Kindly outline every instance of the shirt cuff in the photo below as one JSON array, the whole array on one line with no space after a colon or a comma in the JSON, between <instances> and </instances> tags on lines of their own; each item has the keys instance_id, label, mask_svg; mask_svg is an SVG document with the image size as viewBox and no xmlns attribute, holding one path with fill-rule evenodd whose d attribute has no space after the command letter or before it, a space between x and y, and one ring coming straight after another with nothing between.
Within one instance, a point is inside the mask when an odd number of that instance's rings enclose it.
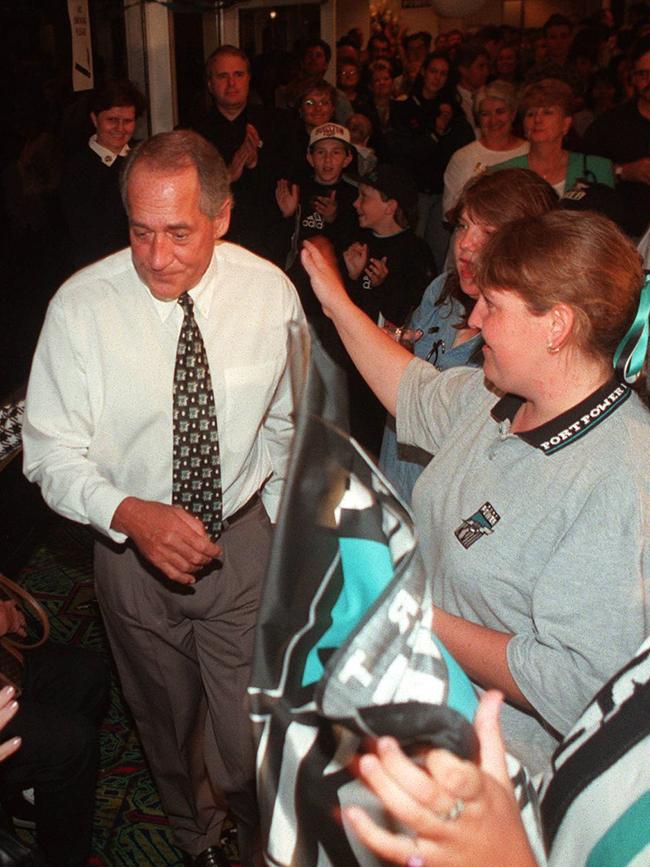
<instances>
[{"instance_id":1,"label":"shirt cuff","mask_svg":"<svg viewBox=\"0 0 650 867\"><path fill-rule=\"evenodd\" d=\"M280 499L280 495L262 489L261 498L269 518L272 523L276 524L279 509Z\"/></svg>"},{"instance_id":2,"label":"shirt cuff","mask_svg":"<svg viewBox=\"0 0 650 867\"><path fill-rule=\"evenodd\" d=\"M107 482L101 482L95 489L89 499L87 506L88 520L93 527L117 543L124 543L128 537L124 534L111 529L111 525L115 512L122 501L130 496Z\"/></svg>"}]
</instances>

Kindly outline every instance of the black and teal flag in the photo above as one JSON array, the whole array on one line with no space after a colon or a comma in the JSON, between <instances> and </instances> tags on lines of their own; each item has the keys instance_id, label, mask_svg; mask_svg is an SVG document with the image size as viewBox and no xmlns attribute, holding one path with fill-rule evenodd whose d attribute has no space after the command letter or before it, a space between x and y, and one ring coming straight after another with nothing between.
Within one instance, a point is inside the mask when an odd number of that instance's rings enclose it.
<instances>
[{"instance_id":1,"label":"black and teal flag","mask_svg":"<svg viewBox=\"0 0 650 867\"><path fill-rule=\"evenodd\" d=\"M477 759L477 743L471 724L478 701L472 684L432 631L432 597L421 562L411 515L369 458L344 432L346 398L342 375L315 344L300 409L290 467L259 616L250 698L257 749L257 782L267 863L286 867L374 867L380 863L345 827L340 808L353 803L361 804L387 826L391 823L371 794L356 780L355 761L373 737L391 733L411 752L431 742ZM531 812L529 785L519 766L512 765L522 808Z\"/></svg>"}]
</instances>

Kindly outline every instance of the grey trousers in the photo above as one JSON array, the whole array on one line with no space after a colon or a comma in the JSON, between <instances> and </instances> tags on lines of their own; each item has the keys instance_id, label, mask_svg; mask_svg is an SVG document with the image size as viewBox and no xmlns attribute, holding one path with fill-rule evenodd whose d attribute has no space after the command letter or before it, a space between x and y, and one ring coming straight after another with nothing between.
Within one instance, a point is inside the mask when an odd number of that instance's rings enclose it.
<instances>
[{"instance_id":1,"label":"grey trousers","mask_svg":"<svg viewBox=\"0 0 650 867\"><path fill-rule=\"evenodd\" d=\"M246 696L252 658L255 622L273 532L262 501L224 531L219 543L223 546L223 561L188 588L169 581L138 555L133 545L117 546L106 540L95 545L96 593L126 699L132 712L177 845L193 856L220 841L221 827L228 806L238 819L242 864L250 863L258 823L254 775L254 753Z\"/></svg>"}]
</instances>

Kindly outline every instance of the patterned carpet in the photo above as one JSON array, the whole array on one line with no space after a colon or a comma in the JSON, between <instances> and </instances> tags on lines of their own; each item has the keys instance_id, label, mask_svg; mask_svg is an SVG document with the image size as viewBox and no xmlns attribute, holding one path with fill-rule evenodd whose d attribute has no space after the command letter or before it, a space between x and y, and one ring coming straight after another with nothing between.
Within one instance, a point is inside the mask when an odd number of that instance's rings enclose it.
<instances>
[{"instance_id":1,"label":"patterned carpet","mask_svg":"<svg viewBox=\"0 0 650 867\"><path fill-rule=\"evenodd\" d=\"M97 867L174 867L185 864L181 852L173 845L166 818L162 812L157 791L150 774L129 714L121 695L117 678L114 673L110 710L101 730L101 769L98 784L92 855L88 863ZM84 646L110 656L94 598L91 557L91 535L85 528L51 516L27 565L20 571L18 578L46 607L50 616L52 641ZM234 828L230 827L224 833L223 844L232 863L237 863ZM21 831L29 842L29 832Z\"/></svg>"}]
</instances>

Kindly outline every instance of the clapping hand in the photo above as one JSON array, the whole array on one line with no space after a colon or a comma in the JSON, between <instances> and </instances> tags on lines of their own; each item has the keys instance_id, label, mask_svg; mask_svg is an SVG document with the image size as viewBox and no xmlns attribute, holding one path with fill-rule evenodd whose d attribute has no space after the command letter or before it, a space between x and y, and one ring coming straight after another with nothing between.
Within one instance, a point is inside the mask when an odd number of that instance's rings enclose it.
<instances>
[{"instance_id":1,"label":"clapping hand","mask_svg":"<svg viewBox=\"0 0 650 867\"><path fill-rule=\"evenodd\" d=\"M239 180L244 170L254 168L257 164L259 147L261 146L261 141L255 127L247 123L245 136L242 143L235 153L228 168L229 174L229 178L231 183Z\"/></svg>"},{"instance_id":2,"label":"clapping hand","mask_svg":"<svg viewBox=\"0 0 650 867\"><path fill-rule=\"evenodd\" d=\"M650 184L650 157L644 157L635 161L629 162L622 166L622 180L633 181L641 183Z\"/></svg>"},{"instance_id":3,"label":"clapping hand","mask_svg":"<svg viewBox=\"0 0 650 867\"><path fill-rule=\"evenodd\" d=\"M336 191L332 190L327 196L317 196L314 200L314 205L315 211L323 217L326 223L333 223L336 218L337 210Z\"/></svg>"},{"instance_id":4,"label":"clapping hand","mask_svg":"<svg viewBox=\"0 0 650 867\"><path fill-rule=\"evenodd\" d=\"M378 287L385 280L389 273L387 265L387 257L383 256L381 259L371 258L370 259L366 268L365 267L365 272L369 279L373 287Z\"/></svg>"},{"instance_id":5,"label":"clapping hand","mask_svg":"<svg viewBox=\"0 0 650 867\"><path fill-rule=\"evenodd\" d=\"M343 252L343 256L349 277L354 280L358 279L365 268L368 261L368 246L359 242L355 242Z\"/></svg>"},{"instance_id":6,"label":"clapping hand","mask_svg":"<svg viewBox=\"0 0 650 867\"><path fill-rule=\"evenodd\" d=\"M276 185L275 195L277 204L285 218L291 217L296 211L299 201L300 190L298 184L291 184L285 179L279 179Z\"/></svg>"},{"instance_id":7,"label":"clapping hand","mask_svg":"<svg viewBox=\"0 0 650 867\"><path fill-rule=\"evenodd\" d=\"M451 105L443 102L440 106L438 114L435 120L435 130L437 135L440 136L445 133L452 119L453 113Z\"/></svg>"}]
</instances>

